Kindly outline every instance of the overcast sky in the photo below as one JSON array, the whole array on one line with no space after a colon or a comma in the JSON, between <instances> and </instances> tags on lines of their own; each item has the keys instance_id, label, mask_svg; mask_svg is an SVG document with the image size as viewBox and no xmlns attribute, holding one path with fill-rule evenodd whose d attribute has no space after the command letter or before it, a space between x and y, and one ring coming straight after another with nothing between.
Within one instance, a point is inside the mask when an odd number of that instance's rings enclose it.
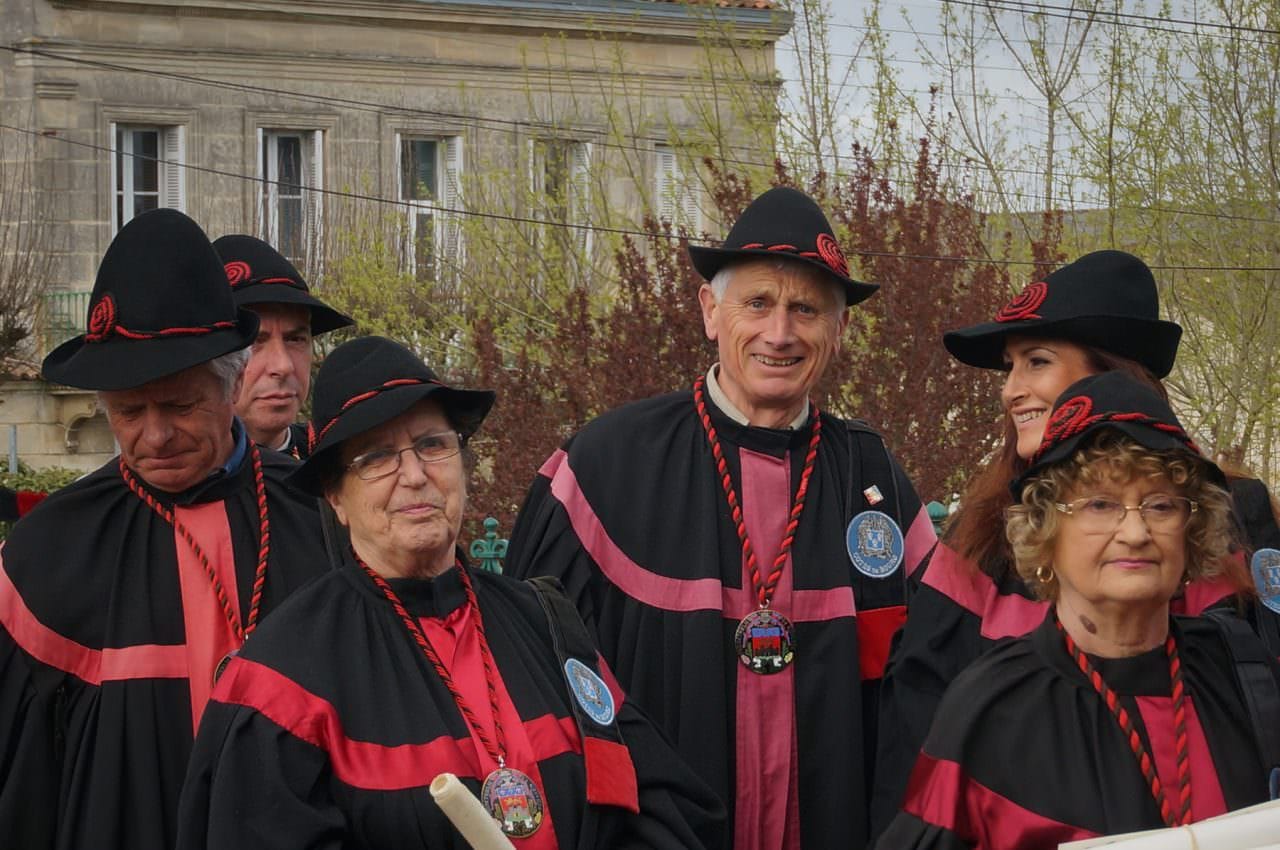
<instances>
[{"instance_id":1,"label":"overcast sky","mask_svg":"<svg viewBox=\"0 0 1280 850\"><path fill-rule=\"evenodd\" d=\"M939 32L944 0L916 0L906 3L887 0L880 13L880 25L888 40L890 59L903 89L913 96L921 110L929 105L929 85L945 82L940 71L927 65L924 53L940 54L945 50ZM995 39L978 63L980 84L997 97L993 108L983 113L997 126L1010 132L1014 151L1034 160L1045 135L1045 118L1034 91L1016 66L1016 59ZM831 51L835 77L848 73L845 105L846 144L855 139L866 141L868 91L873 69L869 61L853 61L866 32L864 17L868 5L865 0L827 0L831 13ZM794 95L797 72L794 31L778 45L777 58L779 71L790 84ZM1036 181L1034 162L1010 163L1014 182L1025 182L1033 194ZM1007 31L1017 36L1022 18L1010 12L1004 18ZM1049 18L1050 25L1063 31L1069 24L1059 19ZM1086 57L1082 66L1085 75L1093 73L1093 67ZM945 97L939 102L944 114L953 110ZM913 136L920 130L919 124L908 127ZM1025 45L1014 44L1016 49L1025 50ZM797 17L796 30L803 25Z\"/></svg>"}]
</instances>

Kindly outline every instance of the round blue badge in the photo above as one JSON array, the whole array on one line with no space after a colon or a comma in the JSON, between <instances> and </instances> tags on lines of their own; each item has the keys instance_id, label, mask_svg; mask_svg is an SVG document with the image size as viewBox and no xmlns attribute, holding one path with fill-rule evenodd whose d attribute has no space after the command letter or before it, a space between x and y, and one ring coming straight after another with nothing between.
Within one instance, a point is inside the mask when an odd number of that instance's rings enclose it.
<instances>
[{"instance_id":1,"label":"round blue badge","mask_svg":"<svg viewBox=\"0 0 1280 850\"><path fill-rule=\"evenodd\" d=\"M608 726L613 722L615 715L614 697L602 679L584 663L571 657L565 664L565 671L569 686L578 704L593 721L602 726Z\"/></svg>"},{"instance_id":2,"label":"round blue badge","mask_svg":"<svg viewBox=\"0 0 1280 850\"><path fill-rule=\"evenodd\" d=\"M851 520L846 533L846 541L849 557L856 569L868 577L883 578L892 574L902 562L904 555L904 539L901 529L891 517L881 511L869 510L858 514Z\"/></svg>"},{"instance_id":3,"label":"round blue badge","mask_svg":"<svg viewBox=\"0 0 1280 850\"><path fill-rule=\"evenodd\" d=\"M1261 602L1272 611L1280 614L1280 549L1265 548L1256 551L1252 557L1251 566L1252 576Z\"/></svg>"}]
</instances>

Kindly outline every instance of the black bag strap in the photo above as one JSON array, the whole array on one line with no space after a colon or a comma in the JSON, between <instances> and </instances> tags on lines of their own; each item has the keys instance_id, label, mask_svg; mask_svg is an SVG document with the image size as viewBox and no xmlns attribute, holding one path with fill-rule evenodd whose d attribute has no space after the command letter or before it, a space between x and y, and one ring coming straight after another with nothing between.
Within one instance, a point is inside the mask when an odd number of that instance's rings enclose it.
<instances>
[{"instance_id":1,"label":"black bag strap","mask_svg":"<svg viewBox=\"0 0 1280 850\"><path fill-rule=\"evenodd\" d=\"M1280 768L1280 688L1272 671L1270 660L1265 647L1244 621L1225 608L1207 609L1203 614L1217 625L1224 637L1234 664L1236 676L1242 691L1265 768L1269 775Z\"/></svg>"},{"instance_id":2,"label":"black bag strap","mask_svg":"<svg viewBox=\"0 0 1280 850\"><path fill-rule=\"evenodd\" d=\"M597 650L585 623L565 593L561 582L553 576L538 576L526 580L537 596L549 623L553 647L570 696L569 701L583 745L583 755L587 776L587 799L589 803L615 806L638 812L638 790L634 767L617 721L621 699L612 696L601 673ZM595 716L588 712L586 705L592 706ZM595 692L602 688L606 691L603 695Z\"/></svg>"},{"instance_id":3,"label":"black bag strap","mask_svg":"<svg viewBox=\"0 0 1280 850\"><path fill-rule=\"evenodd\" d=\"M889 513L905 535L907 521L904 517L900 491L888 448L881 434L862 419L847 419L846 427L850 440L850 490L849 497L850 515L846 517L846 525L860 512L871 509ZM898 567L902 596L893 604L904 605L911 596L911 586L905 562ZM873 504L866 492L872 484L878 488L885 501ZM855 582L861 583L863 578L855 574Z\"/></svg>"},{"instance_id":4,"label":"black bag strap","mask_svg":"<svg viewBox=\"0 0 1280 850\"><path fill-rule=\"evenodd\" d=\"M851 451L851 466L855 459L860 464L857 470L851 469L850 486L855 489L861 484L863 489L859 492L850 494L851 515L847 519L868 508L884 511L888 506L895 520L901 528L903 522L901 500L888 449L881 435L866 422L859 419L848 419L845 426L857 451ZM873 505L864 492L874 484L880 491L886 502Z\"/></svg>"},{"instance_id":5,"label":"black bag strap","mask_svg":"<svg viewBox=\"0 0 1280 850\"><path fill-rule=\"evenodd\" d=\"M317 504L321 525L323 543L329 563L330 569L343 569L345 556L351 545L347 530L339 525L334 510L324 498L317 498Z\"/></svg>"}]
</instances>

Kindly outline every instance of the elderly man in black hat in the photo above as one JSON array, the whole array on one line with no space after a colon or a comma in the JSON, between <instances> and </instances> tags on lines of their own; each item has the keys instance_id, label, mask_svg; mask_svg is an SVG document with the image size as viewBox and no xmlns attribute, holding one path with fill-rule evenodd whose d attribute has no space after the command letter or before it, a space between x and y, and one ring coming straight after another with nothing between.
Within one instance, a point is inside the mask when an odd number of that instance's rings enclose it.
<instances>
[{"instance_id":1,"label":"elderly man in black hat","mask_svg":"<svg viewBox=\"0 0 1280 850\"><path fill-rule=\"evenodd\" d=\"M935 541L932 527L910 481L869 426L819 412L809 395L840 347L849 307L872 295L878 286L853 280L826 217L812 199L792 188L774 188L752 202L720 248L690 248L693 264L706 281L698 296L707 337L717 345L719 360L687 390L628 405L597 418L548 459L532 486L514 530L507 567L517 575L549 574L561 577L627 692L671 735L678 749L731 808L731 845L739 850L865 846L868 836L866 805L875 730L875 694L892 633L905 616L904 575L918 568Z\"/></svg>"},{"instance_id":2,"label":"elderly man in black hat","mask_svg":"<svg viewBox=\"0 0 1280 850\"><path fill-rule=\"evenodd\" d=\"M14 528L0 557L0 845L17 848L171 848L176 838L176 806L194 734L218 671L268 611L327 566L315 502L282 485L293 463L255 447L234 415L232 400L259 323L256 315L233 304L221 261L199 226L179 212L165 209L142 214L123 227L103 257L92 294L86 333L57 348L44 360L44 375L52 382L97 390L121 453L108 464L53 495Z\"/></svg>"},{"instance_id":3,"label":"elderly man in black hat","mask_svg":"<svg viewBox=\"0 0 1280 850\"><path fill-rule=\"evenodd\" d=\"M248 235L225 235L212 243L223 261L236 306L254 311L259 317L259 327L235 407L252 440L260 445L304 460L307 450L306 428L296 421L309 393L313 355L312 337L355 324L352 319L318 300L294 265L264 241Z\"/></svg>"}]
</instances>

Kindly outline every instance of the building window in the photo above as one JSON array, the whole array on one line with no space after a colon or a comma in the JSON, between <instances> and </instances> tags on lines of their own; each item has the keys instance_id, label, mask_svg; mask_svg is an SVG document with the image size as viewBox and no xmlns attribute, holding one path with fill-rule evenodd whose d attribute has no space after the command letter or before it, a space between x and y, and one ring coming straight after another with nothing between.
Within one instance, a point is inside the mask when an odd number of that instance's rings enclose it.
<instances>
[{"instance_id":1,"label":"building window","mask_svg":"<svg viewBox=\"0 0 1280 850\"><path fill-rule=\"evenodd\" d=\"M687 178L678 158L676 149L669 145L659 144L654 147L657 161L655 172L656 176L655 192L657 217L677 228L684 227L691 231L696 231L700 224L697 186Z\"/></svg>"},{"instance_id":2,"label":"building window","mask_svg":"<svg viewBox=\"0 0 1280 850\"><path fill-rule=\"evenodd\" d=\"M591 248L591 230L590 177L592 145L586 142L557 138L545 138L532 140L530 158L531 189L538 217L550 223L547 227L548 232L558 233L565 248L572 247L587 255ZM555 224L564 224L570 227L556 227Z\"/></svg>"},{"instance_id":3,"label":"building window","mask_svg":"<svg viewBox=\"0 0 1280 850\"><path fill-rule=\"evenodd\" d=\"M420 137L397 135L397 166L398 196L406 211L404 255L406 267L419 280L438 279L460 267L462 260L460 208L461 137Z\"/></svg>"},{"instance_id":4,"label":"building window","mask_svg":"<svg viewBox=\"0 0 1280 850\"><path fill-rule=\"evenodd\" d=\"M184 209L184 128L180 126L154 126L113 123L111 127L112 147L112 179L113 189L112 222L114 232L138 214L161 207Z\"/></svg>"},{"instance_id":5,"label":"building window","mask_svg":"<svg viewBox=\"0 0 1280 850\"><path fill-rule=\"evenodd\" d=\"M259 197L259 216L261 236L301 269L311 270L318 253L322 219L322 195L316 190L323 188L323 132L318 130L293 130L259 129L258 175L262 182Z\"/></svg>"}]
</instances>

